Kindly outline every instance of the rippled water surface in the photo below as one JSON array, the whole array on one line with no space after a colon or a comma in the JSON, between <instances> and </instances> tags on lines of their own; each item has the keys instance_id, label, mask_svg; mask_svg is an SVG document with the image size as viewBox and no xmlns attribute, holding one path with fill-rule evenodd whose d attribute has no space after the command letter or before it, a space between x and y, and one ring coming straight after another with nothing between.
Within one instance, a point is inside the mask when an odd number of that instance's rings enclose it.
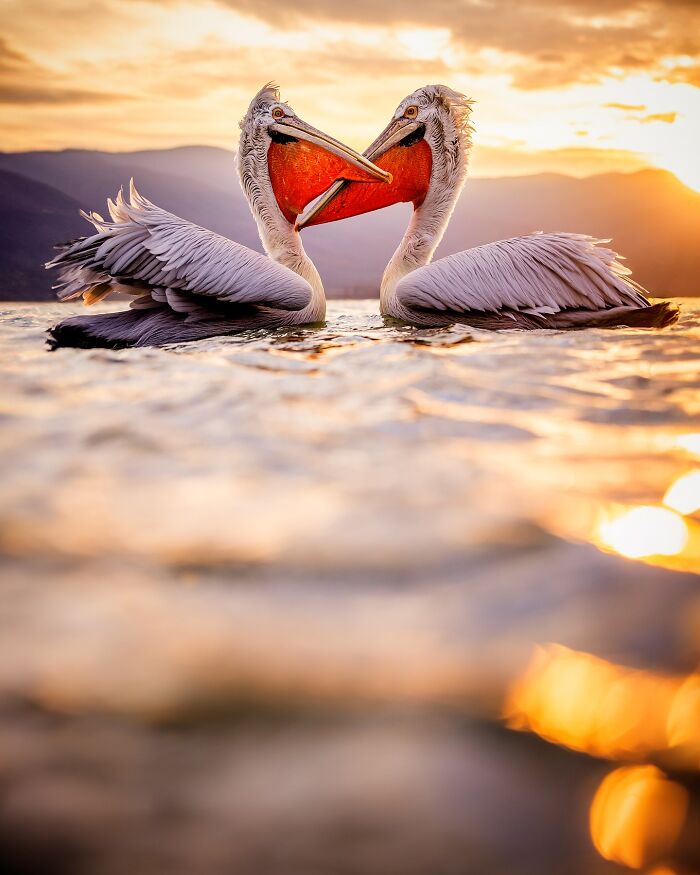
<instances>
[{"instance_id":1,"label":"rippled water surface","mask_svg":"<svg viewBox=\"0 0 700 875\"><path fill-rule=\"evenodd\" d=\"M326 327L242 335L161 349L46 352L42 333L71 307L3 304L0 318L3 383L0 660L0 856L33 872L125 873L378 873L595 873L700 869L699 810L700 728L700 301L684 300L682 321L670 330L486 333L462 327L427 331L383 323L373 302L332 302Z\"/></svg>"}]
</instances>

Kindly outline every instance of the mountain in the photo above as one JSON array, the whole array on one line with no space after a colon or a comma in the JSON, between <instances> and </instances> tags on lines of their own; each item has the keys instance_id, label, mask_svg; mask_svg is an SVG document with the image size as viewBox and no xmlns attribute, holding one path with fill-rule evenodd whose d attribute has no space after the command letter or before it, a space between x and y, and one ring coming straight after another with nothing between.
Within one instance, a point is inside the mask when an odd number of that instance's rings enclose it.
<instances>
[{"instance_id":1,"label":"mountain","mask_svg":"<svg viewBox=\"0 0 700 875\"><path fill-rule=\"evenodd\" d=\"M184 147L178 149L123 153L114 153L74 150L54 152L0 153L0 167L57 188L76 200L85 209L92 209L105 214L107 197L113 197L121 186L128 188L129 178L134 177L140 190L160 206L227 235L242 235L240 242L251 245L257 242L257 233L237 180L233 152L207 147Z\"/></svg>"},{"instance_id":2,"label":"mountain","mask_svg":"<svg viewBox=\"0 0 700 875\"><path fill-rule=\"evenodd\" d=\"M76 215L79 206L105 213L105 201L133 176L141 192L162 207L260 251L256 227L239 187L232 152L218 148L193 146L174 149L120 153L73 150L58 152L0 153L0 277L0 298L49 299L51 280L40 267L51 254L51 244L87 232L88 225ZM626 255L636 279L659 296L691 295L700 293L700 196L680 183L672 174L656 169L629 174L608 174L579 179L554 174L469 180L438 252L438 257L475 245L536 230L580 232L613 239L615 248ZM401 236L410 215L410 205L401 205L336 224L308 228L304 233L305 246L322 274L329 296L376 296L383 268Z\"/></svg>"},{"instance_id":3,"label":"mountain","mask_svg":"<svg viewBox=\"0 0 700 875\"><path fill-rule=\"evenodd\" d=\"M470 246L535 230L580 232L604 239L612 238L614 248L626 257L636 280L659 296L700 295L700 195L682 184L673 174L659 170L644 170L630 174L607 174L578 179L553 174L495 180L474 180L468 183L443 242L445 254L464 248L465 236Z\"/></svg>"},{"instance_id":4,"label":"mountain","mask_svg":"<svg viewBox=\"0 0 700 875\"><path fill-rule=\"evenodd\" d=\"M83 232L84 221L78 214L79 205L77 201L51 186L8 171L0 170L0 299L28 300L49 298L51 294L49 277L42 262L51 257L53 243L74 238Z\"/></svg>"}]
</instances>

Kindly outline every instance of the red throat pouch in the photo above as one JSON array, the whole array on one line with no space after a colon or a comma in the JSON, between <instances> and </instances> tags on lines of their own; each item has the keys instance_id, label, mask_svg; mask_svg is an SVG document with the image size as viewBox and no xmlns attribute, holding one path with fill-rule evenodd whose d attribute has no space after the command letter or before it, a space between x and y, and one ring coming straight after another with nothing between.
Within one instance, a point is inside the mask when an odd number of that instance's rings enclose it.
<instances>
[{"instance_id":1,"label":"red throat pouch","mask_svg":"<svg viewBox=\"0 0 700 875\"><path fill-rule=\"evenodd\" d=\"M322 193L336 180L340 178L357 181L364 184L375 179L372 175L346 160L316 144L299 138L286 143L272 142L268 150L268 167L271 184L278 204L285 217L292 225L308 204ZM379 182L379 186L387 184Z\"/></svg>"},{"instance_id":2,"label":"red throat pouch","mask_svg":"<svg viewBox=\"0 0 700 875\"><path fill-rule=\"evenodd\" d=\"M378 166L393 173L393 181L389 184L380 182L362 183L350 183L323 209L307 224L310 226L335 221L377 210L401 202L412 202L416 208L423 202L428 192L432 167L432 152L426 140L422 139L410 146L397 145L390 149L374 162Z\"/></svg>"}]
</instances>

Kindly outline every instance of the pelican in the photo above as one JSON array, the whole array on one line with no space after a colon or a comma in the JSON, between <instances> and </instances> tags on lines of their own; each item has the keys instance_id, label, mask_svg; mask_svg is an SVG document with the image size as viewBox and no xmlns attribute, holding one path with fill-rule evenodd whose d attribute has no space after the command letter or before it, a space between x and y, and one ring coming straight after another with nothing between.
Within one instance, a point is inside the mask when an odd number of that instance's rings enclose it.
<instances>
[{"instance_id":1,"label":"pelican","mask_svg":"<svg viewBox=\"0 0 700 875\"><path fill-rule=\"evenodd\" d=\"M390 173L373 165L367 158L298 118L273 85L267 85L254 97L242 122L237 161L239 180L257 224L260 237L269 258L163 210L138 193L132 179L128 203L120 191L115 201L108 200L111 222L94 213L81 213L96 229L92 235L64 245L58 255L45 266L59 270L58 299L67 301L81 297L90 305L117 291L134 296L128 311L67 319L50 330L49 346L106 347L144 346L194 340L256 327L271 327L319 322L325 318L325 296L319 273L305 252L294 223L301 210L337 179L390 182Z\"/></svg>"},{"instance_id":2,"label":"pelican","mask_svg":"<svg viewBox=\"0 0 700 875\"><path fill-rule=\"evenodd\" d=\"M406 233L383 274L380 291L381 313L422 327L461 322L484 328L562 329L590 327L635 326L662 327L677 321L679 308L669 303L650 304L643 288L632 279L614 251L599 245L610 242L572 233L536 233L475 247L430 263L444 233L466 179L472 129L470 124L471 100L443 85L430 85L414 91L400 103L387 127L365 152L366 157L393 173L392 184L359 186L338 179L296 224L298 228L360 214L400 202L413 202L414 210Z\"/></svg>"}]
</instances>

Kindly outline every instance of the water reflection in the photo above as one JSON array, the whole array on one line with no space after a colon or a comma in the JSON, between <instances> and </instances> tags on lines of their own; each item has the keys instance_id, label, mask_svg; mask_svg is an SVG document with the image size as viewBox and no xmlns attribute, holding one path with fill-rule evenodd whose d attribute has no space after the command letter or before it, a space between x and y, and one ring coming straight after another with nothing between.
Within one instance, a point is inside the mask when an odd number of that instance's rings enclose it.
<instances>
[{"instance_id":1,"label":"water reflection","mask_svg":"<svg viewBox=\"0 0 700 875\"><path fill-rule=\"evenodd\" d=\"M697 829L697 775L700 770L700 674L685 676L630 669L559 645L538 646L526 672L511 688L504 706L504 718L508 727L532 732L550 742L597 757L636 763L615 769L602 781L590 805L590 834L595 847L605 859L636 869L675 859L694 866L700 858L700 833ZM662 768L678 776L672 779Z\"/></svg>"},{"instance_id":2,"label":"water reflection","mask_svg":"<svg viewBox=\"0 0 700 875\"><path fill-rule=\"evenodd\" d=\"M586 653L582 653L558 645L537 648L529 666L507 696L504 713L508 727L532 731L549 741L595 756L612 759L631 759L664 750L668 747L666 721L683 679L676 677L625 668Z\"/></svg>"},{"instance_id":3,"label":"water reflection","mask_svg":"<svg viewBox=\"0 0 700 875\"><path fill-rule=\"evenodd\" d=\"M653 756L659 761L678 769L700 772L700 674L672 675L621 666L584 652L579 652L560 645L551 644L536 648L528 668L511 687L505 701L503 716L510 728L530 731L554 743L598 757L620 760L630 760Z\"/></svg>"},{"instance_id":4,"label":"water reflection","mask_svg":"<svg viewBox=\"0 0 700 875\"><path fill-rule=\"evenodd\" d=\"M386 873L600 872L579 806L581 785L585 812L605 771L624 771L596 794L593 841L607 858L646 867L671 844L685 787L688 808L676 844L682 845L698 804L689 779L700 771L700 676L633 670L591 654L658 668L697 658L698 593L689 577L642 565L687 568L700 564L697 468L700 436L696 422L698 332L468 336L459 331L419 332L382 325L374 304L331 305L324 330L226 339L165 351L78 351L59 360L43 353L43 329L66 311L1 324L7 381L1 546L13 571L0 611L2 721L16 723L16 743L0 737L0 786L14 785L20 820L39 834L70 810L77 844L98 848L102 864L84 868L92 873L172 871L172 861L199 875L279 869L278 859L261 863L256 852L292 844L308 853L287 869ZM117 831L90 820L103 798L136 814ZM139 847L164 847L169 859L157 868L128 847L122 863L120 836L133 836ZM553 743L532 743L481 723L501 718L505 689L507 722ZM674 846L655 875L687 873ZM547 645L526 667L522 655L553 636L579 650ZM361 724L388 721L379 738L360 735ZM554 745L607 760L605 765L555 749ZM349 845L359 845L360 863L347 859ZM234 846L245 860L229 861Z\"/></svg>"},{"instance_id":5,"label":"water reflection","mask_svg":"<svg viewBox=\"0 0 700 875\"><path fill-rule=\"evenodd\" d=\"M694 517L700 510L700 469L694 469L676 477L667 488L660 504L626 505L612 503L602 506L595 514L590 529L589 537L592 542L603 549L631 559L638 559L657 564L692 570L700 569L700 524ZM693 447L700 435L689 434L678 437L677 443L685 448Z\"/></svg>"},{"instance_id":6,"label":"water reflection","mask_svg":"<svg viewBox=\"0 0 700 875\"><path fill-rule=\"evenodd\" d=\"M629 509L605 509L601 513L597 528L599 540L602 545L628 558L642 558L656 556L673 556L681 553L688 543L688 530L683 518L670 509L651 506L640 506Z\"/></svg>"},{"instance_id":7,"label":"water reflection","mask_svg":"<svg viewBox=\"0 0 700 875\"><path fill-rule=\"evenodd\" d=\"M700 675L691 675L681 686L675 696L670 709L667 722L667 738L669 746L676 750L676 756L684 762L688 768L700 771Z\"/></svg>"}]
</instances>

